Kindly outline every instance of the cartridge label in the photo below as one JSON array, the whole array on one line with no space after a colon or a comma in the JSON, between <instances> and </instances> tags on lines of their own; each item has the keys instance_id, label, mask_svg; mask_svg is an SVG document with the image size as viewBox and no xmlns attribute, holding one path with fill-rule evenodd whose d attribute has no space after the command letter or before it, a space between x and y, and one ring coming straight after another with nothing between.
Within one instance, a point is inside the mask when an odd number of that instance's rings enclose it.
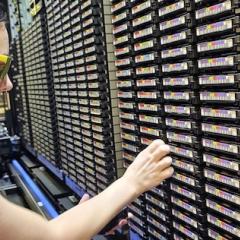
<instances>
[{"instance_id":1,"label":"cartridge label","mask_svg":"<svg viewBox=\"0 0 240 240\"><path fill-rule=\"evenodd\" d=\"M151 128L140 126L140 132L156 136L160 136L160 134L159 130Z\"/></svg>"},{"instance_id":2,"label":"cartridge label","mask_svg":"<svg viewBox=\"0 0 240 240\"><path fill-rule=\"evenodd\" d=\"M184 162L180 160L174 159L172 164L177 167L193 173L194 171L194 166L192 164Z\"/></svg>"},{"instance_id":3,"label":"cartridge label","mask_svg":"<svg viewBox=\"0 0 240 240\"><path fill-rule=\"evenodd\" d=\"M141 67L136 69L136 74L139 75L150 74L154 74L156 72L156 68L154 67Z\"/></svg>"},{"instance_id":4,"label":"cartridge label","mask_svg":"<svg viewBox=\"0 0 240 240\"><path fill-rule=\"evenodd\" d=\"M206 198L206 203L207 207L208 207L217 211L221 213L225 214L225 215L237 220L238 221L240 221L240 213L236 211L234 211L219 204L211 200L207 199Z\"/></svg>"},{"instance_id":5,"label":"cartridge label","mask_svg":"<svg viewBox=\"0 0 240 240\"><path fill-rule=\"evenodd\" d=\"M187 62L184 62L180 63L166 64L162 65L162 71L165 72L181 71L189 70L188 69L188 64Z\"/></svg>"},{"instance_id":6,"label":"cartridge label","mask_svg":"<svg viewBox=\"0 0 240 240\"><path fill-rule=\"evenodd\" d=\"M172 132L167 132L167 138L170 140L182 143L182 142L187 143L193 143L192 137L184 134L180 134Z\"/></svg>"},{"instance_id":7,"label":"cartridge label","mask_svg":"<svg viewBox=\"0 0 240 240\"><path fill-rule=\"evenodd\" d=\"M197 36L200 36L212 33L224 31L231 29L232 29L233 25L233 21L232 19L228 19L226 20L214 23L201 26L196 29Z\"/></svg>"},{"instance_id":8,"label":"cartridge label","mask_svg":"<svg viewBox=\"0 0 240 240\"><path fill-rule=\"evenodd\" d=\"M185 47L180 47L182 48L177 48L173 49L165 50L161 52L161 56L163 59L168 58L180 56L188 54L187 53L187 48Z\"/></svg>"},{"instance_id":9,"label":"cartridge label","mask_svg":"<svg viewBox=\"0 0 240 240\"><path fill-rule=\"evenodd\" d=\"M113 34L115 34L119 33L128 29L128 25L127 24L123 24L119 26L114 26L113 29Z\"/></svg>"},{"instance_id":10,"label":"cartridge label","mask_svg":"<svg viewBox=\"0 0 240 240\"><path fill-rule=\"evenodd\" d=\"M183 221L195 227L196 229L197 227L197 221L196 221L182 213L174 209L172 209L172 214Z\"/></svg>"},{"instance_id":11,"label":"cartridge label","mask_svg":"<svg viewBox=\"0 0 240 240\"><path fill-rule=\"evenodd\" d=\"M236 170L234 171L238 171L240 170L239 167L240 167L238 163L234 161L229 160L222 158L214 156L207 154L203 154L203 158L204 162L205 162L215 165L223 167L229 169Z\"/></svg>"},{"instance_id":12,"label":"cartridge label","mask_svg":"<svg viewBox=\"0 0 240 240\"><path fill-rule=\"evenodd\" d=\"M157 85L156 81L157 83L157 79L139 79L141 80L137 80L136 83L138 87L144 87L151 86L155 86Z\"/></svg>"},{"instance_id":13,"label":"cartridge label","mask_svg":"<svg viewBox=\"0 0 240 240\"><path fill-rule=\"evenodd\" d=\"M152 14L148 14L146 15L145 15L141 17L134 19L133 19L132 23L133 27L135 27L148 22L152 21Z\"/></svg>"},{"instance_id":14,"label":"cartridge label","mask_svg":"<svg viewBox=\"0 0 240 240\"><path fill-rule=\"evenodd\" d=\"M190 93L188 92L164 92L164 98L167 99L182 100L189 100L190 98Z\"/></svg>"},{"instance_id":15,"label":"cartridge label","mask_svg":"<svg viewBox=\"0 0 240 240\"><path fill-rule=\"evenodd\" d=\"M139 110L152 111L157 112L158 110L158 105L154 104L150 104L140 103L138 105Z\"/></svg>"},{"instance_id":16,"label":"cartridge label","mask_svg":"<svg viewBox=\"0 0 240 240\"><path fill-rule=\"evenodd\" d=\"M195 180L191 178L187 177L184 175L178 173L174 173L173 178L180 181L193 186L197 185L195 184Z\"/></svg>"},{"instance_id":17,"label":"cartridge label","mask_svg":"<svg viewBox=\"0 0 240 240\"><path fill-rule=\"evenodd\" d=\"M240 184L240 180L230 177L220 174L217 173L213 171L205 169L204 172L204 176L213 180L229 185L234 187L239 188Z\"/></svg>"},{"instance_id":18,"label":"cartridge label","mask_svg":"<svg viewBox=\"0 0 240 240\"><path fill-rule=\"evenodd\" d=\"M205 100L214 101L235 101L236 99L236 93L234 92L200 92L200 100L207 101Z\"/></svg>"},{"instance_id":19,"label":"cartridge label","mask_svg":"<svg viewBox=\"0 0 240 240\"><path fill-rule=\"evenodd\" d=\"M197 214L197 209L193 206L185 202L178 198L171 196L171 202L182 208L184 208L186 210L195 214Z\"/></svg>"},{"instance_id":20,"label":"cartridge label","mask_svg":"<svg viewBox=\"0 0 240 240\"><path fill-rule=\"evenodd\" d=\"M129 113L120 112L119 116L120 114L120 118L129 119L130 120L134 120L135 118L135 114Z\"/></svg>"},{"instance_id":21,"label":"cartridge label","mask_svg":"<svg viewBox=\"0 0 240 240\"><path fill-rule=\"evenodd\" d=\"M168 14L179 10L184 8L184 1L180 1L178 2L177 2L173 4L167 6L159 9L159 16L161 17Z\"/></svg>"},{"instance_id":22,"label":"cartridge label","mask_svg":"<svg viewBox=\"0 0 240 240\"><path fill-rule=\"evenodd\" d=\"M176 119L166 118L166 125L168 126L181 128L186 129L191 129L191 122L187 121L175 120Z\"/></svg>"},{"instance_id":23,"label":"cartridge label","mask_svg":"<svg viewBox=\"0 0 240 240\"><path fill-rule=\"evenodd\" d=\"M151 1L149 1L151 0L147 1L141 4L137 5L136 6L132 8L132 14L135 14L144 10L151 7Z\"/></svg>"},{"instance_id":24,"label":"cartridge label","mask_svg":"<svg viewBox=\"0 0 240 240\"><path fill-rule=\"evenodd\" d=\"M138 63L152 61L155 59L154 53L149 53L151 54L139 55L135 57L135 62Z\"/></svg>"},{"instance_id":25,"label":"cartridge label","mask_svg":"<svg viewBox=\"0 0 240 240\"><path fill-rule=\"evenodd\" d=\"M153 33L153 27L151 27L137 31L133 33L133 38L136 39L142 37L149 36L147 35L152 35Z\"/></svg>"},{"instance_id":26,"label":"cartridge label","mask_svg":"<svg viewBox=\"0 0 240 240\"><path fill-rule=\"evenodd\" d=\"M133 109L134 109L134 103L124 102L119 102L118 107L119 105L119 108Z\"/></svg>"},{"instance_id":27,"label":"cartridge label","mask_svg":"<svg viewBox=\"0 0 240 240\"><path fill-rule=\"evenodd\" d=\"M143 99L157 99L158 96L157 92L144 92L142 91L137 93L138 98Z\"/></svg>"},{"instance_id":28,"label":"cartridge label","mask_svg":"<svg viewBox=\"0 0 240 240\"><path fill-rule=\"evenodd\" d=\"M115 56L117 56L129 53L130 51L129 47L126 47L122 48L117 48L114 52Z\"/></svg>"},{"instance_id":29,"label":"cartridge label","mask_svg":"<svg viewBox=\"0 0 240 240\"><path fill-rule=\"evenodd\" d=\"M173 192L179 193L179 194L184 196L193 200L196 200L196 194L187 190L187 189L181 187L177 185L171 183L170 186L171 190L175 191Z\"/></svg>"},{"instance_id":30,"label":"cartridge label","mask_svg":"<svg viewBox=\"0 0 240 240\"><path fill-rule=\"evenodd\" d=\"M233 46L233 39L229 38L229 39L220 40L208 42L205 42L197 44L197 48L198 52L203 52L207 51L218 50L228 48L232 48Z\"/></svg>"},{"instance_id":31,"label":"cartridge label","mask_svg":"<svg viewBox=\"0 0 240 240\"><path fill-rule=\"evenodd\" d=\"M167 113L171 113L182 114L190 115L191 112L190 107L180 106L165 105L164 108Z\"/></svg>"},{"instance_id":32,"label":"cartridge label","mask_svg":"<svg viewBox=\"0 0 240 240\"><path fill-rule=\"evenodd\" d=\"M237 112L234 110L217 109L207 108L201 108L201 115L204 116L209 117L226 118L236 119L237 115Z\"/></svg>"},{"instance_id":33,"label":"cartridge label","mask_svg":"<svg viewBox=\"0 0 240 240\"><path fill-rule=\"evenodd\" d=\"M184 16L183 16L170 20L165 21L160 23L159 26L161 31L171 28L184 24L185 24L186 20L186 17Z\"/></svg>"},{"instance_id":34,"label":"cartridge label","mask_svg":"<svg viewBox=\"0 0 240 240\"><path fill-rule=\"evenodd\" d=\"M225 1L225 2L214 5L209 7L203 8L199 10L196 11L196 19L198 19L208 17L213 15L217 15L218 14L226 11L231 10L232 6L231 1L229 0L230 1Z\"/></svg>"},{"instance_id":35,"label":"cartridge label","mask_svg":"<svg viewBox=\"0 0 240 240\"><path fill-rule=\"evenodd\" d=\"M207 218L208 222L209 222L227 231L228 232L233 233L231 234L238 236L236 237L240 236L240 229L233 226L209 214L207 214Z\"/></svg>"},{"instance_id":36,"label":"cartridge label","mask_svg":"<svg viewBox=\"0 0 240 240\"><path fill-rule=\"evenodd\" d=\"M125 12L122 13L117 15L113 15L112 18L112 22L113 24L118 22L119 21L120 21L127 18L127 13Z\"/></svg>"},{"instance_id":37,"label":"cartridge label","mask_svg":"<svg viewBox=\"0 0 240 240\"><path fill-rule=\"evenodd\" d=\"M201 68L219 67L230 66L234 66L234 56L227 56L229 57L212 58L208 59L204 59L198 60L198 67Z\"/></svg>"},{"instance_id":38,"label":"cartridge label","mask_svg":"<svg viewBox=\"0 0 240 240\"><path fill-rule=\"evenodd\" d=\"M240 196L235 195L222 190L213 186L206 184L205 186L206 192L207 192L211 194L219 197L226 200L234 203L239 205L240 203Z\"/></svg>"},{"instance_id":39,"label":"cartridge label","mask_svg":"<svg viewBox=\"0 0 240 240\"><path fill-rule=\"evenodd\" d=\"M118 3L113 5L111 9L112 13L126 6L126 1L125 0Z\"/></svg>"},{"instance_id":40,"label":"cartridge label","mask_svg":"<svg viewBox=\"0 0 240 240\"><path fill-rule=\"evenodd\" d=\"M193 158L193 151L188 149L178 147L174 146L170 146L171 152L181 156L189 158Z\"/></svg>"},{"instance_id":41,"label":"cartridge label","mask_svg":"<svg viewBox=\"0 0 240 240\"><path fill-rule=\"evenodd\" d=\"M237 154L238 152L239 154L238 147L237 145L236 145L223 142L220 142L209 139L203 139L202 142L204 147L207 147L219 150L227 151L228 152Z\"/></svg>"},{"instance_id":42,"label":"cartridge label","mask_svg":"<svg viewBox=\"0 0 240 240\"><path fill-rule=\"evenodd\" d=\"M210 84L214 85L212 84L234 84L234 79L235 81L234 75L211 75L207 76L200 76L199 79L199 83L202 85L207 84L211 85Z\"/></svg>"},{"instance_id":43,"label":"cartridge label","mask_svg":"<svg viewBox=\"0 0 240 240\"><path fill-rule=\"evenodd\" d=\"M170 77L172 78L168 77L170 78L163 78L163 85L166 86L187 86L189 84L189 80L188 77Z\"/></svg>"},{"instance_id":44,"label":"cartridge label","mask_svg":"<svg viewBox=\"0 0 240 240\"><path fill-rule=\"evenodd\" d=\"M183 225L176 223L174 220L173 222L173 227L181 232L187 236L194 240L198 240L199 239L197 234L194 233L187 228L186 229Z\"/></svg>"},{"instance_id":45,"label":"cartridge label","mask_svg":"<svg viewBox=\"0 0 240 240\"><path fill-rule=\"evenodd\" d=\"M142 42L134 44L134 50L136 51L143 50L148 48L152 48L154 46L154 42L153 40L149 40L149 41Z\"/></svg>"},{"instance_id":46,"label":"cartridge label","mask_svg":"<svg viewBox=\"0 0 240 240\"><path fill-rule=\"evenodd\" d=\"M207 132L217 133L225 135L236 136L238 135L237 128L233 127L229 127L218 125L212 124L202 123L202 131Z\"/></svg>"},{"instance_id":47,"label":"cartridge label","mask_svg":"<svg viewBox=\"0 0 240 240\"><path fill-rule=\"evenodd\" d=\"M163 45L179 41L187 39L187 35L185 31L183 32L181 32L170 35L162 36L160 39L161 44Z\"/></svg>"},{"instance_id":48,"label":"cartridge label","mask_svg":"<svg viewBox=\"0 0 240 240\"><path fill-rule=\"evenodd\" d=\"M150 116L144 115L139 115L139 121L144 122L156 124L159 124L160 122L160 121L159 117Z\"/></svg>"}]
</instances>

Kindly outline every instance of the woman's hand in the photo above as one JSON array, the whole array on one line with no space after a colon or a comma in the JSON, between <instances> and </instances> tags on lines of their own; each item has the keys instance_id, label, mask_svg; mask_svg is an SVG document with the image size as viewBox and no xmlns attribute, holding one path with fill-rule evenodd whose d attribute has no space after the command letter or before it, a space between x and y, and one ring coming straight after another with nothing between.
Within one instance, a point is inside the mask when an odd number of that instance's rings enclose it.
<instances>
[{"instance_id":1,"label":"woman's hand","mask_svg":"<svg viewBox=\"0 0 240 240\"><path fill-rule=\"evenodd\" d=\"M134 161L129 167L121 179L128 182L129 186L134 188L137 196L148 190L160 184L164 180L172 176L174 171L171 166L172 162L172 157L165 157L169 154L170 150L169 146L165 144L162 140L154 140L147 148L140 152Z\"/></svg>"}]
</instances>

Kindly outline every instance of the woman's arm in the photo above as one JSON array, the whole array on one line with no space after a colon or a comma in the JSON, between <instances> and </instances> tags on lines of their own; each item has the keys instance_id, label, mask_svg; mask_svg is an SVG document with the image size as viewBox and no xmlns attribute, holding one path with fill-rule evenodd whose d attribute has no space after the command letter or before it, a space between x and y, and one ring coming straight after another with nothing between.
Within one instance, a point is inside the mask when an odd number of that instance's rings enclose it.
<instances>
[{"instance_id":1,"label":"woman's arm","mask_svg":"<svg viewBox=\"0 0 240 240\"><path fill-rule=\"evenodd\" d=\"M172 159L168 157L163 157L169 153L169 147L160 140L156 140L137 156L136 160L130 166L122 178L119 179L110 186L104 191L95 197L71 209L52 221L48 222L35 214L23 209L16 207L9 203L0 201L0 239L9 240L36 240L40 239L59 240L88 240L102 229L119 211L142 193L157 185L162 181L172 175L173 171L170 167Z\"/></svg>"}]
</instances>

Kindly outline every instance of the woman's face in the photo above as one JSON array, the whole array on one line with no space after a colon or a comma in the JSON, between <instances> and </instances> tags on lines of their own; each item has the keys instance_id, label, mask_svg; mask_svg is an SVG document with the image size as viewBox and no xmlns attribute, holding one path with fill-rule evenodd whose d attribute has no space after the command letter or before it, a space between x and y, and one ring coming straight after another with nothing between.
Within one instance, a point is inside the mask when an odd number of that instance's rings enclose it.
<instances>
[{"instance_id":1,"label":"woman's face","mask_svg":"<svg viewBox=\"0 0 240 240\"><path fill-rule=\"evenodd\" d=\"M9 54L9 44L8 33L7 31L4 23L0 23L0 54L7 55ZM0 92L3 92L10 91L12 88L13 87L8 75L7 75L3 78L5 79L0 79Z\"/></svg>"}]
</instances>

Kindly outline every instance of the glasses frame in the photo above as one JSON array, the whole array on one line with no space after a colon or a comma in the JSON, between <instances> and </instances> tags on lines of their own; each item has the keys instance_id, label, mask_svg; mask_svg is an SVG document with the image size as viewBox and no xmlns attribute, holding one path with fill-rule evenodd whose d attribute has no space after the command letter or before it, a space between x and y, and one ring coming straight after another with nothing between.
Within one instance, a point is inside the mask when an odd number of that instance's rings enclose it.
<instances>
[{"instance_id":1,"label":"glasses frame","mask_svg":"<svg viewBox=\"0 0 240 240\"><path fill-rule=\"evenodd\" d=\"M3 63L3 67L4 68L0 69L0 81L4 79L8 72L10 67L11 63L12 60L10 56L6 55L4 55L0 54L0 63L1 61L0 65L1 64Z\"/></svg>"}]
</instances>

